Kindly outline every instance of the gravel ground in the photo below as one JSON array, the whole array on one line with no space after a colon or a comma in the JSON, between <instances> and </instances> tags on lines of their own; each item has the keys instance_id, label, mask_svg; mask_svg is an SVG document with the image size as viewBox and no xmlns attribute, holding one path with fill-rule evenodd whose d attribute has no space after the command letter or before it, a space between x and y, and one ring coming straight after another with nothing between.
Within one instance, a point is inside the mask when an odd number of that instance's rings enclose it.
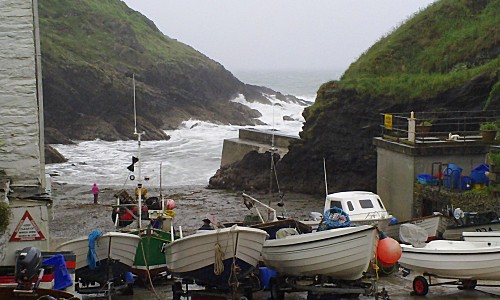
<instances>
[{"instance_id":1,"label":"gravel ground","mask_svg":"<svg viewBox=\"0 0 500 300\"><path fill-rule=\"evenodd\" d=\"M77 237L88 235L92 230L97 229L105 231L114 231L114 226L111 217L112 205L117 204L114 195L122 188L117 186L107 187L101 186L101 192L99 196L99 204L93 204L93 197L90 191L92 186L53 184L53 206L50 227L51 248L54 249L61 243ZM252 214L244 205L241 193L207 189L203 186L181 186L166 189L163 194L176 201L176 216L174 222L176 228L182 226L184 234L191 234L202 225L202 219L208 214L213 214L220 222L229 222L242 221L246 215ZM496 297L500 297L500 287L478 287L474 290L459 290L456 285L441 285L430 287L427 299L482 299ZM314 196L290 193L285 196L286 205L278 210L279 215L285 214L300 220L308 218L309 212L322 210L324 199L320 196ZM422 299L422 297L411 296L413 277L420 274L411 274L405 278L398 270L390 275L381 276L377 282L379 292L383 289L387 290L390 299ZM155 283L154 290L137 287L133 296L121 296L116 299L172 299L171 286L171 280L166 279ZM303 292L285 293L285 299L290 300L307 299L307 293ZM270 291L260 291L253 294L255 300L265 300L270 299ZM264 194L249 194L267 204L271 196ZM278 198L276 194L272 199L272 207L277 207ZM486 282L482 284L496 284L500 286L500 282ZM155 195L154 188L147 193L151 196ZM360 296L360 299L373 299L373 297ZM84 299L93 298L84 295ZM260 211L265 215L264 210Z\"/></svg>"}]
</instances>

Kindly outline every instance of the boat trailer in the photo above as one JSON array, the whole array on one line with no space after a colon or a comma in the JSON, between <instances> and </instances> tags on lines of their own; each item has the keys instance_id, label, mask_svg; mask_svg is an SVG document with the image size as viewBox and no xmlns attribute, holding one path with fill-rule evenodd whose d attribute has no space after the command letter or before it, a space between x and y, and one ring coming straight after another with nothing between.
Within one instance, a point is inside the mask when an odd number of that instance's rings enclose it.
<instances>
[{"instance_id":1,"label":"boat trailer","mask_svg":"<svg viewBox=\"0 0 500 300\"><path fill-rule=\"evenodd\" d=\"M384 287L380 293L378 289L377 279L368 277L355 281L337 280L333 280L319 275L314 277L277 276L270 279L271 300L284 300L285 293L298 292L307 292L307 300L320 299L330 299L334 296L349 298L355 298L361 295L368 296L372 296L376 299L390 299L387 292Z\"/></svg>"},{"instance_id":2,"label":"boat trailer","mask_svg":"<svg viewBox=\"0 0 500 300\"><path fill-rule=\"evenodd\" d=\"M172 284L172 288L173 300L181 300L181 296L193 300L202 299L225 300L230 300L228 299L237 300L243 299L252 300L253 298L253 293L262 289L259 278L256 274L252 273L244 278L240 278L237 282L232 284L230 288L222 289L215 287L197 285L195 288L196 281L189 279L174 278L174 282Z\"/></svg>"},{"instance_id":3,"label":"boat trailer","mask_svg":"<svg viewBox=\"0 0 500 300\"><path fill-rule=\"evenodd\" d=\"M458 289L467 290L474 290L477 286L494 287L500 287L500 285L478 284L476 279L462 279L442 277L427 273L424 273L415 277L412 284L413 290L410 295L425 296L429 291L429 287L433 286L448 285L456 285ZM403 277L409 275L409 270L403 268ZM445 279L448 281L433 282L432 279L436 279L440 278Z\"/></svg>"}]
</instances>

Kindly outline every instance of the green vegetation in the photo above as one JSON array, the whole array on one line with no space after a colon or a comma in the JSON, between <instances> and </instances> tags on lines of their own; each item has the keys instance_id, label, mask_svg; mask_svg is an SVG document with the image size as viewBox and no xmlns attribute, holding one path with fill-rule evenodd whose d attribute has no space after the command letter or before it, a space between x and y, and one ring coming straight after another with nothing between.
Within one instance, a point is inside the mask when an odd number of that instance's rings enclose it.
<instances>
[{"instance_id":1,"label":"green vegetation","mask_svg":"<svg viewBox=\"0 0 500 300\"><path fill-rule=\"evenodd\" d=\"M424 11L418 13L404 24L377 42L349 67L340 80L335 83L336 87L355 90L359 93L373 96L390 97L402 102L413 99L426 99L434 97L454 86L461 86L477 76L487 76L497 79L500 68L500 58L495 50L500 38L498 29L500 0L481 1L465 0L441 0L431 5ZM500 93L500 83L497 82L488 98L489 102Z\"/></svg>"},{"instance_id":2,"label":"green vegetation","mask_svg":"<svg viewBox=\"0 0 500 300\"><path fill-rule=\"evenodd\" d=\"M135 70L139 66L152 68L172 63L175 68L183 64L193 64L193 60L207 68L213 68L220 67L217 63L208 59L194 49L162 34L155 25L141 14L127 7L124 2L115 0L85 0L69 2L65 0L47 0L39 2L41 41L44 57L49 57L57 61L64 61L69 65L85 67L102 71L112 69L119 65L122 70Z\"/></svg>"},{"instance_id":3,"label":"green vegetation","mask_svg":"<svg viewBox=\"0 0 500 300\"><path fill-rule=\"evenodd\" d=\"M488 122L486 123L482 123L480 126L480 130L487 131L493 131L498 129L497 124L494 122Z\"/></svg>"},{"instance_id":4,"label":"green vegetation","mask_svg":"<svg viewBox=\"0 0 500 300\"><path fill-rule=\"evenodd\" d=\"M490 165L494 165L500 167L500 152L491 152L489 153L488 154L488 162Z\"/></svg>"},{"instance_id":5,"label":"green vegetation","mask_svg":"<svg viewBox=\"0 0 500 300\"><path fill-rule=\"evenodd\" d=\"M429 121L423 121L419 123L418 126L432 126L432 123Z\"/></svg>"},{"instance_id":6,"label":"green vegetation","mask_svg":"<svg viewBox=\"0 0 500 300\"><path fill-rule=\"evenodd\" d=\"M8 227L11 215L11 213L10 208L8 204L4 202L0 202L0 233L3 233L6 229Z\"/></svg>"}]
</instances>

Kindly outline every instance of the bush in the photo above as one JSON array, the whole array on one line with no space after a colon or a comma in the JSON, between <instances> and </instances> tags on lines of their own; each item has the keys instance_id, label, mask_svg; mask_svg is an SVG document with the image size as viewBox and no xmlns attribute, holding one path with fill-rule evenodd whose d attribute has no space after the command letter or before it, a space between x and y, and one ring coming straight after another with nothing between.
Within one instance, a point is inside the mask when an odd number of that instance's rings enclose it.
<instances>
[{"instance_id":1,"label":"bush","mask_svg":"<svg viewBox=\"0 0 500 300\"><path fill-rule=\"evenodd\" d=\"M8 204L4 202L1 202L0 205L0 233L3 233L6 229L8 227L11 213L10 208Z\"/></svg>"},{"instance_id":2,"label":"bush","mask_svg":"<svg viewBox=\"0 0 500 300\"><path fill-rule=\"evenodd\" d=\"M488 122L486 123L482 123L480 126L480 130L497 130L497 126L495 122Z\"/></svg>"}]
</instances>

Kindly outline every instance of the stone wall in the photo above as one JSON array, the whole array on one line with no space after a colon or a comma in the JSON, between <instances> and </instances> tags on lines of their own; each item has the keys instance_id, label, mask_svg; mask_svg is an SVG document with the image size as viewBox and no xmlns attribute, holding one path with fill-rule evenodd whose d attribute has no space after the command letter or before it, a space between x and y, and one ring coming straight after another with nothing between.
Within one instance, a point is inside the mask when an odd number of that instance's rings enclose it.
<instances>
[{"instance_id":1,"label":"stone wall","mask_svg":"<svg viewBox=\"0 0 500 300\"><path fill-rule=\"evenodd\" d=\"M38 186L42 181L42 167L40 153L39 116L37 94L35 42L34 33L33 2L24 0L1 0L0 5L0 129L0 170L4 170L6 174L12 181L12 186Z\"/></svg>"}]
</instances>

